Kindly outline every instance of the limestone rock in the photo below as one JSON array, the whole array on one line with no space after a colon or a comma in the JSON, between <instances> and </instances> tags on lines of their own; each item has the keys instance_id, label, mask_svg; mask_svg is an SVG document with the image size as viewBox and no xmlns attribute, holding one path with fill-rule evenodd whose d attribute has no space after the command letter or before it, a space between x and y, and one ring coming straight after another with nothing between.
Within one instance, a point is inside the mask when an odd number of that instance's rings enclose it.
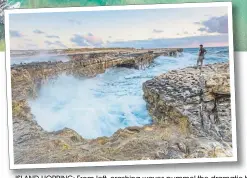
<instances>
[{"instance_id":1,"label":"limestone rock","mask_svg":"<svg viewBox=\"0 0 247 178\"><path fill-rule=\"evenodd\" d=\"M144 98L147 102L147 106L150 114L156 123L173 123L178 124L180 129L184 131L184 134L189 136L209 138L213 139L217 142L221 143L222 141L231 143L232 139L231 130L231 115L230 92L229 63L218 63L220 64L207 65L203 67L201 72L195 68L190 67L175 71L171 71L146 82L143 84ZM200 151L197 155L198 157L205 155Z\"/></svg>"},{"instance_id":2,"label":"limestone rock","mask_svg":"<svg viewBox=\"0 0 247 178\"><path fill-rule=\"evenodd\" d=\"M42 63L16 66L12 67L13 120L14 142L14 160L16 164L58 163L104 161L142 160L198 158L203 157L207 158L224 157L232 156L232 150L230 90L229 71L229 64L224 63L220 64L207 65L202 68L202 72L192 67L170 71L151 80L147 81L143 84L144 98L147 103L147 107L153 120L153 124L140 127L135 126L117 130L111 137L101 137L94 139L85 139L73 130L68 128L55 132L48 132L42 129L35 120L35 116L33 116L26 100L31 94L36 95L39 88L46 79L50 77L55 77L63 72L67 72L76 76L87 75L94 75L102 72L109 67L116 66L121 63L126 55L128 60L135 59L135 65L140 65L145 55L147 63L151 62L153 57L160 51L147 52L138 54L128 52L116 52L108 54L100 53L96 55L85 54L81 55L73 55L76 59L70 62Z\"/></svg>"}]
</instances>

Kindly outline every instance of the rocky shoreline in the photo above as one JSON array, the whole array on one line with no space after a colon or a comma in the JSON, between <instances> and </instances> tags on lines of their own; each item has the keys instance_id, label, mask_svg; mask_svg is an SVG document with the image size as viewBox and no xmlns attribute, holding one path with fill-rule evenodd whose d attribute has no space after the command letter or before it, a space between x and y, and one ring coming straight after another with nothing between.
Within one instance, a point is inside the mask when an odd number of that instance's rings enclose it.
<instances>
[{"instance_id":1,"label":"rocky shoreline","mask_svg":"<svg viewBox=\"0 0 247 178\"><path fill-rule=\"evenodd\" d=\"M148 81L144 83L143 87L144 93L144 98L147 102L147 108L155 123L168 125L171 123L179 124L181 129L184 130L184 134L191 137L192 136L196 138L206 138L215 141L215 144L220 143L222 148L222 151L231 152L232 141L231 116L230 86L229 63L220 63L216 64L203 66L202 71L193 67L189 67L181 70L174 70Z\"/></svg>"},{"instance_id":2,"label":"rocky shoreline","mask_svg":"<svg viewBox=\"0 0 247 178\"><path fill-rule=\"evenodd\" d=\"M31 70L29 66L34 66L34 64L18 66L12 67L12 89L13 101L12 105L13 121L14 160L15 164L61 163L79 162L140 160L200 158L231 157L232 151L230 85L229 67L229 63L220 63L204 66L201 70L191 67L170 71L153 79L143 83L144 98L147 103L147 108L153 120L152 124L141 127L134 126L119 130L109 137L101 137L94 139L84 139L77 133L71 129L67 128L56 132L48 132L42 129L35 120L25 98L30 95L30 88L37 90L37 81L42 81L49 76L59 75L64 70L58 70L62 64L58 62L53 64L56 70L47 70L49 65L48 63ZM140 65L141 58L149 63L158 55L153 52L145 52L144 54L128 57L124 61L118 62L107 66L132 67L136 68L135 65ZM82 57L74 56L73 65L82 62ZM104 72L105 67L97 68L89 67L100 73ZM89 59L94 59L91 55ZM99 56L93 57L99 59ZM134 62L125 62L134 60ZM65 68L68 71L72 70Z\"/></svg>"},{"instance_id":3,"label":"rocky shoreline","mask_svg":"<svg viewBox=\"0 0 247 178\"><path fill-rule=\"evenodd\" d=\"M175 56L184 50L179 48L175 49L159 49L139 50L130 48L129 50L124 49L92 51L81 52L75 51L76 52L66 51L66 55L70 60L67 62L58 61L56 62L47 61L49 62L34 62L25 64L15 65L11 65L11 70L12 96L13 100L19 100L24 99L28 96L37 96L37 91L43 83L50 79L55 78L59 75L64 73L78 77L93 77L98 74L104 73L107 68L116 67L123 67L134 68L138 69L139 67L148 66L156 57L161 56Z\"/></svg>"}]
</instances>

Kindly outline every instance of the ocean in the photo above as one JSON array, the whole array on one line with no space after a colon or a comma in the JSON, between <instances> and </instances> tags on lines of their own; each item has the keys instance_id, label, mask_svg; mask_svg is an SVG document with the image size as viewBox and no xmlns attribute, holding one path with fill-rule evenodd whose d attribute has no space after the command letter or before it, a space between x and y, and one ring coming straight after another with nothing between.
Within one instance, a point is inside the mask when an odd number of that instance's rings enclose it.
<instances>
[{"instance_id":1,"label":"ocean","mask_svg":"<svg viewBox=\"0 0 247 178\"><path fill-rule=\"evenodd\" d=\"M99 74L95 77L91 78L76 78L71 75L61 75L55 80L51 80L44 84L38 92L38 98L35 99L29 98L28 102L38 124L48 131L57 131L65 127L73 129L79 133L83 138L94 138L102 136L109 136L119 129L131 126L141 126L152 123L152 120L148 113L145 102L143 98L142 83L170 70L196 65L198 48L191 48L185 49L181 56L176 58L161 56L156 58L150 66L139 70L126 68L113 68L107 69L105 73ZM206 48L208 52L205 57L204 63L209 64L223 62L227 62L229 57L228 47L219 47L215 48Z\"/></svg>"}]
</instances>

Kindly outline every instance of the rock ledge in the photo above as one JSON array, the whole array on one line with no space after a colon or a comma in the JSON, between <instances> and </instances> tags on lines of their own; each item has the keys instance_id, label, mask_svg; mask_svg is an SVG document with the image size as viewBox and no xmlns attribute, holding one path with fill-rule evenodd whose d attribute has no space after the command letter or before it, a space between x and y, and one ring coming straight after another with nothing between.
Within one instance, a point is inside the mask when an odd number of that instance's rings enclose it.
<instances>
[{"instance_id":1,"label":"rock ledge","mask_svg":"<svg viewBox=\"0 0 247 178\"><path fill-rule=\"evenodd\" d=\"M13 102L13 119L14 141L14 158L15 164L61 163L78 162L139 160L201 158L232 157L231 112L230 97L229 64L223 63L204 66L200 76L200 70L190 67L178 70L174 70L147 81L143 84L144 98L147 102L147 107L153 119L153 124L140 127L129 127L124 129L120 129L110 137L101 137L94 139L84 139L73 130L66 128L57 132L46 132L36 123L25 100L17 100Z\"/></svg>"}]
</instances>

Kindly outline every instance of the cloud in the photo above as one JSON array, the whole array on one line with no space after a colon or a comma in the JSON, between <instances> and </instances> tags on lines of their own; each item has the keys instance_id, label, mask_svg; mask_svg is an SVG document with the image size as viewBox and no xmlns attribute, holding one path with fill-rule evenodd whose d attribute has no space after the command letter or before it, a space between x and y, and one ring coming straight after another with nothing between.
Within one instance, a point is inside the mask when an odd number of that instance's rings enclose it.
<instances>
[{"instance_id":1,"label":"cloud","mask_svg":"<svg viewBox=\"0 0 247 178\"><path fill-rule=\"evenodd\" d=\"M203 27L204 28L199 28L198 31L205 32L203 31L207 31L207 29Z\"/></svg>"},{"instance_id":2,"label":"cloud","mask_svg":"<svg viewBox=\"0 0 247 178\"><path fill-rule=\"evenodd\" d=\"M54 44L55 45L59 46L63 48L69 48L61 42L59 41L55 41Z\"/></svg>"},{"instance_id":3,"label":"cloud","mask_svg":"<svg viewBox=\"0 0 247 178\"><path fill-rule=\"evenodd\" d=\"M33 33L40 34L44 34L44 32L40 30L37 29L33 31Z\"/></svg>"},{"instance_id":4,"label":"cloud","mask_svg":"<svg viewBox=\"0 0 247 178\"><path fill-rule=\"evenodd\" d=\"M101 38L93 35L92 33L89 33L85 35L74 34L74 36L70 39L71 41L72 42L78 46L91 46L98 47L102 46L103 42Z\"/></svg>"},{"instance_id":5,"label":"cloud","mask_svg":"<svg viewBox=\"0 0 247 178\"><path fill-rule=\"evenodd\" d=\"M26 48L29 49L37 49L39 47L37 45L32 43L28 43L27 45L26 43Z\"/></svg>"},{"instance_id":6,"label":"cloud","mask_svg":"<svg viewBox=\"0 0 247 178\"><path fill-rule=\"evenodd\" d=\"M191 47L192 45L196 47L200 45L198 44L210 44L211 46L215 44L215 45L222 44L227 45L228 43L228 35L224 34L220 35L194 36L179 38L164 38L156 39L140 40L126 41L128 42L122 41L118 41L107 44L107 47L130 47L143 48L141 47L148 48L160 48L179 47Z\"/></svg>"},{"instance_id":7,"label":"cloud","mask_svg":"<svg viewBox=\"0 0 247 178\"><path fill-rule=\"evenodd\" d=\"M77 20L69 19L68 20L69 22L74 24L81 25L81 22Z\"/></svg>"},{"instance_id":8,"label":"cloud","mask_svg":"<svg viewBox=\"0 0 247 178\"><path fill-rule=\"evenodd\" d=\"M164 31L163 30L153 29L153 33L163 33Z\"/></svg>"},{"instance_id":9,"label":"cloud","mask_svg":"<svg viewBox=\"0 0 247 178\"><path fill-rule=\"evenodd\" d=\"M46 41L43 42L49 46L53 44L52 42L46 40Z\"/></svg>"},{"instance_id":10,"label":"cloud","mask_svg":"<svg viewBox=\"0 0 247 178\"><path fill-rule=\"evenodd\" d=\"M49 38L53 38L60 39L60 37L56 35L48 35L45 37Z\"/></svg>"},{"instance_id":11,"label":"cloud","mask_svg":"<svg viewBox=\"0 0 247 178\"><path fill-rule=\"evenodd\" d=\"M72 42L78 46L89 46L86 42L83 36L77 35L79 34L74 34L74 36L70 39L71 41Z\"/></svg>"},{"instance_id":12,"label":"cloud","mask_svg":"<svg viewBox=\"0 0 247 178\"><path fill-rule=\"evenodd\" d=\"M8 31L10 32L10 35L11 37L20 38L24 36L18 31L12 30Z\"/></svg>"},{"instance_id":13,"label":"cloud","mask_svg":"<svg viewBox=\"0 0 247 178\"><path fill-rule=\"evenodd\" d=\"M198 29L198 31L212 33L219 33L223 34L228 33L228 17L226 14L225 16L215 17L213 17L208 20L201 22L201 23L204 27Z\"/></svg>"},{"instance_id":14,"label":"cloud","mask_svg":"<svg viewBox=\"0 0 247 178\"><path fill-rule=\"evenodd\" d=\"M65 48L69 48L60 41L58 41L52 42L47 40L43 42L45 43L45 44L49 46L53 45L54 46Z\"/></svg>"},{"instance_id":15,"label":"cloud","mask_svg":"<svg viewBox=\"0 0 247 178\"><path fill-rule=\"evenodd\" d=\"M88 44L95 46L101 46L103 43L102 39L99 37L92 35L94 34L89 33L88 35L84 35L84 38Z\"/></svg>"},{"instance_id":16,"label":"cloud","mask_svg":"<svg viewBox=\"0 0 247 178\"><path fill-rule=\"evenodd\" d=\"M194 22L194 24L198 24L197 25L201 24L201 22Z\"/></svg>"}]
</instances>

